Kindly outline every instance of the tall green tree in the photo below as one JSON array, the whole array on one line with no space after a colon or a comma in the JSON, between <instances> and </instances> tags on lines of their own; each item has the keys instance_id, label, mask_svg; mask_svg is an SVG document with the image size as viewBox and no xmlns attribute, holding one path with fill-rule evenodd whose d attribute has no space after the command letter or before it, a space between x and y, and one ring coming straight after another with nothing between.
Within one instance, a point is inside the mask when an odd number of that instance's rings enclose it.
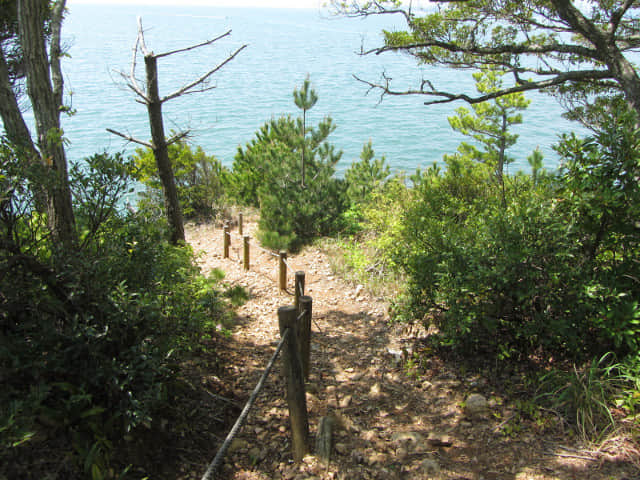
<instances>
[{"instance_id":1,"label":"tall green tree","mask_svg":"<svg viewBox=\"0 0 640 480\"><path fill-rule=\"evenodd\" d=\"M306 117L307 111L314 107L318 99L316 92L310 86L310 81L308 76L299 90L294 88L293 96L295 105L303 111L302 122L302 140L301 163L301 185L305 187L305 162L306 140Z\"/></svg>"},{"instance_id":2,"label":"tall green tree","mask_svg":"<svg viewBox=\"0 0 640 480\"><path fill-rule=\"evenodd\" d=\"M480 103L471 105L471 110L462 106L456 110L456 115L448 118L451 127L464 135L472 138L482 146L482 151L471 144L465 143L458 149L472 159L488 165L493 171L496 179L502 191L503 204L505 200L504 170L506 165L513 161L507 154L507 149L511 147L516 143L518 136L510 131L511 126L522 123L522 116L520 112L527 108L530 102L524 96L523 92L517 92ZM472 75L476 82L476 90L481 94L487 94L501 89L503 72L492 69L485 69Z\"/></svg>"},{"instance_id":3,"label":"tall green tree","mask_svg":"<svg viewBox=\"0 0 640 480\"><path fill-rule=\"evenodd\" d=\"M622 96L633 110L640 111L640 79L631 57L640 45L640 4L631 0L597 0L579 3L571 0L533 0L515 1L477 0L435 3L423 14L404 7L400 0L357 1L332 0L337 12L353 15L391 14L402 16L406 22L407 30L384 31L384 45L370 51L379 54L387 51L406 52L425 65L478 69L492 67L506 70L512 81L496 91L474 95L450 90L434 84L427 77L418 88L402 91L394 90L388 79L381 83L369 83L387 94L398 95L415 93L433 98L425 103L439 103L463 100L469 103L476 103L513 93L535 90L548 90L560 93L571 100L589 102L597 95Z\"/></svg>"}]
</instances>

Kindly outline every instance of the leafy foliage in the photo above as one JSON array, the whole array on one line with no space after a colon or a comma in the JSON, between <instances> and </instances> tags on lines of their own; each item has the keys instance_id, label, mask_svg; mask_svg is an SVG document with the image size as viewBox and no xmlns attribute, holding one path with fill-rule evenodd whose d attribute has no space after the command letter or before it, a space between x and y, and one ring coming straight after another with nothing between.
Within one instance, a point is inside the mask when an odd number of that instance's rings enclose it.
<instances>
[{"instance_id":1,"label":"leafy foliage","mask_svg":"<svg viewBox=\"0 0 640 480\"><path fill-rule=\"evenodd\" d=\"M215 157L207 155L199 146L194 149L185 141L181 140L168 146L169 156L173 169L179 198L185 218L197 219L212 218L219 213L223 190L224 179L227 174L226 170ZM160 202L162 186L160 180L153 153L150 149L137 149L134 159L139 170L138 179L148 187L147 201L154 203Z\"/></svg>"},{"instance_id":2,"label":"leafy foliage","mask_svg":"<svg viewBox=\"0 0 640 480\"><path fill-rule=\"evenodd\" d=\"M552 352L554 356L568 356L581 359L611 351L623 356L638 352L638 307L639 283L637 207L638 147L633 113L619 112L616 121L594 138L581 140L573 136L565 138L558 150L566 158L561 176L513 177L507 206L488 186L490 173L482 165L449 158L445 173L433 171L422 174L413 201L404 213L399 241L407 246L407 252L398 252L396 259L409 275L409 288L404 309L399 309L400 317L419 319L437 324L443 341L470 353L481 351L503 358L524 358L535 352Z\"/></svg>"},{"instance_id":3,"label":"leafy foliage","mask_svg":"<svg viewBox=\"0 0 640 480\"><path fill-rule=\"evenodd\" d=\"M400 92L391 88L389 78L381 84L370 84L388 94L420 94L428 97L428 103L440 103L460 100L475 103L518 92L542 90L558 94L568 101L569 106L585 107L590 116L599 99L623 97L629 106L637 111L640 105L638 95L640 80L634 73L633 56L637 43L639 9L637 5L619 0L595 0L586 8L561 0L550 0L542 2L488 1L447 2L420 12L397 0L363 1L347 1L332 0L332 4L337 11L351 15L394 14L402 16L406 22L406 30L384 31L384 45L371 52L397 51L410 54L423 64L456 68L461 72L472 69L496 68L508 72L512 81L495 92L473 96L459 91L450 91L433 81L424 80L419 87Z\"/></svg>"},{"instance_id":4,"label":"leafy foliage","mask_svg":"<svg viewBox=\"0 0 640 480\"><path fill-rule=\"evenodd\" d=\"M0 395L1 472L11 478L25 478L29 473L16 470L21 463L15 461L40 439L53 435L67 446L69 458L77 460L76 466L68 465L67 475L80 468L93 478L107 478L109 470L123 461L112 458L115 444L126 437L132 442L138 432L157 428L159 412L170 404L178 359L187 352L199 337L205 324L224 317L223 303L215 288L215 280L203 278L199 273L190 248L170 246L166 240L166 225L153 218L121 212L115 208L132 180L126 175L130 166L121 164L119 156L96 155L88 159L88 169L75 171L76 201L82 228L86 233L83 248L66 256L63 251L51 256L52 246L41 219L35 211L29 187L30 178L10 149L4 149L1 156L0 183L2 187L0 226L0 366L4 387ZM109 178L113 183L102 184Z\"/></svg>"}]
</instances>

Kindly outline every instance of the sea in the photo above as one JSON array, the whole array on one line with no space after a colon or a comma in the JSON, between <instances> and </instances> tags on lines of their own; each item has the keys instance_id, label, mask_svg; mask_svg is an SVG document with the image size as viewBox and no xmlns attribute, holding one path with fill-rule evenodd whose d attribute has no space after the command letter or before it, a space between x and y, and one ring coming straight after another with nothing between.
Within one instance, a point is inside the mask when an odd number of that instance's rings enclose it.
<instances>
[{"instance_id":1,"label":"sea","mask_svg":"<svg viewBox=\"0 0 640 480\"><path fill-rule=\"evenodd\" d=\"M145 106L137 102L123 77L130 74L139 18L143 26L147 48L157 54L198 44L230 31L229 35L211 45L158 59L160 95L169 95L225 61L230 54L243 45L247 47L212 76L211 90L180 97L163 104L166 133L190 130L190 140L230 168L237 150L251 141L262 124L281 115L301 115L293 100L293 92L308 77L320 100L307 114L311 125L330 115L337 126L329 141L344 153L337 169L339 175L358 158L364 144L371 141L377 157L384 156L393 171L411 172L441 162L444 154L451 153L467 138L451 129L447 120L463 102L426 106L424 95L384 96L355 77L375 83L389 78L394 91L418 87L422 79L429 79L438 89L474 93L474 83L469 70L456 70L419 65L413 57L400 53L361 54L382 44L382 30L403 29L403 20L389 15L360 18L336 17L326 10L72 4L63 25L63 42L68 56L62 60L67 102L75 113L63 120L70 161L76 161L100 151L133 153L137 146L107 132L107 127L142 140L151 138ZM563 109L552 96L536 93L526 95L532 103L523 114L524 122L513 129L519 136L518 143L507 152L515 159L509 171L529 170L527 158L536 147L543 152L546 168L557 168L559 160L552 147L562 132L580 130L580 126L562 118ZM144 62L138 57L136 76L141 82L144 78Z\"/></svg>"}]
</instances>

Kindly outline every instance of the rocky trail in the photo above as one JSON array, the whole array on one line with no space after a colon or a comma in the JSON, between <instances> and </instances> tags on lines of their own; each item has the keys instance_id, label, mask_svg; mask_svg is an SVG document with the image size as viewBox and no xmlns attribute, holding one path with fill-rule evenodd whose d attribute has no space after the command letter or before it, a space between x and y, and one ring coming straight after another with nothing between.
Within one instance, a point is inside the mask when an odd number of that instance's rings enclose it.
<instances>
[{"instance_id":1,"label":"rocky trail","mask_svg":"<svg viewBox=\"0 0 640 480\"><path fill-rule=\"evenodd\" d=\"M443 479L470 480L639 479L640 473L631 464L618 461L615 451L587 452L579 449L566 433L548 432L534 421L516 422L511 405L480 376L462 376L439 358L428 358L423 376L409 375L401 351L412 340L388 323L388 305L381 299L371 297L362 286L349 284L333 274L326 253L313 246L287 258L291 270L306 272L306 294L313 298L311 372L306 394L312 444L321 417L331 415L335 421L332 457L328 466L311 454L299 465L291 461L287 406L284 397L284 383L278 368L274 370L241 432L231 446L218 479ZM200 265L205 273L216 268L226 272L224 283L243 286L250 294L250 300L239 309L231 337L223 341L219 352L226 370L219 377L212 375L201 380L210 392L220 392L238 402L232 413L236 416L262 373L279 340L277 307L294 303L291 294L277 291L277 259L256 247L255 223L245 219L245 234L252 235L251 271L245 272L241 264L242 246L236 229L232 230L231 259L222 259L222 230L218 224L191 225L187 229L187 240L200 255ZM198 474L202 475L218 446L212 445L210 458L204 459ZM293 289L293 272L288 273L289 292Z\"/></svg>"}]
</instances>

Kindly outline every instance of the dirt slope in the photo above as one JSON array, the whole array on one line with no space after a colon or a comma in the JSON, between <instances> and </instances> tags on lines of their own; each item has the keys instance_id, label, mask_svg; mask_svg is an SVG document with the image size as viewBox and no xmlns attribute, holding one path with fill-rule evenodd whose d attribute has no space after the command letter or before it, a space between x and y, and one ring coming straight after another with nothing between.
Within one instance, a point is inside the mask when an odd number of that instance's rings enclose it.
<instances>
[{"instance_id":1,"label":"dirt slope","mask_svg":"<svg viewBox=\"0 0 640 480\"><path fill-rule=\"evenodd\" d=\"M306 273L306 294L313 297L313 325L311 375L307 396L312 442L319 420L325 415L333 415L337 421L332 460L327 466L311 455L300 465L293 464L289 450L288 421L283 382L279 372L272 374L245 426L230 450L219 479L465 479L469 480L640 479L640 472L628 463L616 462L616 451L592 453L581 450L556 428L553 434L533 421L516 423L508 402L481 377L460 375L438 358L429 358L425 364L426 374L420 377L408 375L400 355L402 333L388 325L387 305L380 299L372 298L359 286L346 283L332 274L327 256L316 247L309 247L299 254L290 256L288 263L293 271L301 270ZM251 294L251 299L238 310L237 326L220 351L227 369L224 375L203 380L213 392L221 386L242 405L254 387L278 341L277 307L293 303L290 294L279 292L276 285L277 265L274 257L257 248L256 240L252 238L251 271L245 273L240 262L242 247L236 228L232 232L231 259L222 259L222 232L219 226L205 224L187 227L187 238L197 253L201 252L200 263L205 272L217 267L226 273L225 282L244 286ZM488 400L489 408L485 414L469 415L462 406L471 393L480 393ZM256 223L245 221L245 234L252 235ZM207 467L204 463L194 468L200 476ZM292 292L293 273L289 273L289 288ZM211 459L218 446L211 445Z\"/></svg>"}]
</instances>

